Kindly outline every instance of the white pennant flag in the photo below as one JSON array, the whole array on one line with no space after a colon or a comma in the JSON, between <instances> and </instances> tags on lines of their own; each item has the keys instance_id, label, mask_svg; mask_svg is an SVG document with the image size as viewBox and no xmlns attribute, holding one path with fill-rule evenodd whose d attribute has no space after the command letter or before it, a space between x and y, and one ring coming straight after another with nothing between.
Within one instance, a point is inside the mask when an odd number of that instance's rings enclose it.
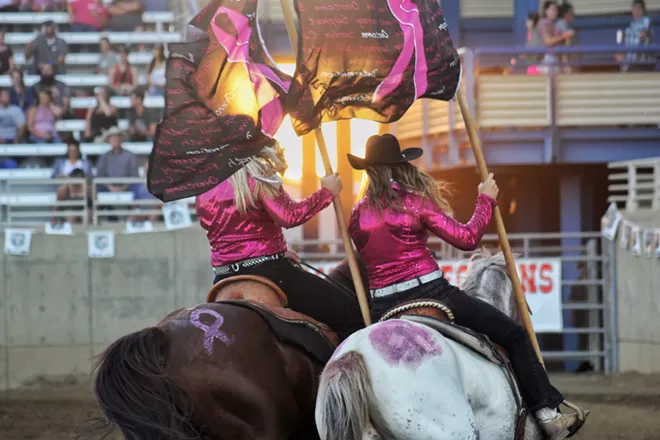
<instances>
[{"instance_id":1,"label":"white pennant flag","mask_svg":"<svg viewBox=\"0 0 660 440\"><path fill-rule=\"evenodd\" d=\"M616 203L611 203L608 209L604 215L601 220L601 232L603 236L609 240L614 240L619 226L621 222L621 215L617 208Z\"/></svg>"},{"instance_id":2,"label":"white pennant flag","mask_svg":"<svg viewBox=\"0 0 660 440\"><path fill-rule=\"evenodd\" d=\"M621 249L628 250L630 245L632 232L632 224L626 220L622 220L621 231L619 242Z\"/></svg>"},{"instance_id":3,"label":"white pennant flag","mask_svg":"<svg viewBox=\"0 0 660 440\"><path fill-rule=\"evenodd\" d=\"M73 235L73 230L71 222L59 223L54 223L47 222L45 225L45 233L48 235Z\"/></svg>"},{"instance_id":4,"label":"white pennant flag","mask_svg":"<svg viewBox=\"0 0 660 440\"><path fill-rule=\"evenodd\" d=\"M153 223L148 220L144 221L127 222L126 227L125 233L130 234L140 233L153 232Z\"/></svg>"},{"instance_id":5,"label":"white pennant flag","mask_svg":"<svg viewBox=\"0 0 660 440\"><path fill-rule=\"evenodd\" d=\"M633 255L638 256L642 255L642 242L643 240L642 235L642 231L640 227L636 225L633 225L631 235L631 250Z\"/></svg>"},{"instance_id":6,"label":"white pennant flag","mask_svg":"<svg viewBox=\"0 0 660 440\"><path fill-rule=\"evenodd\" d=\"M186 203L178 202L171 202L163 205L162 209L165 225L167 230L180 229L189 227L192 225L192 221L188 206Z\"/></svg>"},{"instance_id":7,"label":"white pennant flag","mask_svg":"<svg viewBox=\"0 0 660 440\"><path fill-rule=\"evenodd\" d=\"M5 238L4 253L7 255L12 255L25 256L29 255L31 245L32 229L8 229L5 230Z\"/></svg>"},{"instance_id":8,"label":"white pennant flag","mask_svg":"<svg viewBox=\"0 0 660 440\"><path fill-rule=\"evenodd\" d=\"M88 254L89 258L113 258L115 255L115 235L114 231L90 231L88 234Z\"/></svg>"}]
</instances>

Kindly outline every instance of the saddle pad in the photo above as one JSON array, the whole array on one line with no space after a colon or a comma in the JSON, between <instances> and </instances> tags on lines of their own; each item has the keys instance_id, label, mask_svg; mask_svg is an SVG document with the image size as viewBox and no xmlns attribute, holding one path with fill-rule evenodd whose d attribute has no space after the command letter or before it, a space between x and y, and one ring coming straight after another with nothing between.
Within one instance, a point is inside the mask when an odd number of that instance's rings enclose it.
<instances>
[{"instance_id":1,"label":"saddle pad","mask_svg":"<svg viewBox=\"0 0 660 440\"><path fill-rule=\"evenodd\" d=\"M475 332L467 328L425 316L415 315L405 315L400 318L402 319L418 323L429 327L437 331L446 337L473 350L491 362L499 366L505 366L509 362L504 359L497 349L486 336Z\"/></svg>"},{"instance_id":2,"label":"saddle pad","mask_svg":"<svg viewBox=\"0 0 660 440\"><path fill-rule=\"evenodd\" d=\"M221 302L228 304L249 309L257 313L266 321L273 331L280 342L291 344L305 351L316 360L323 365L327 363L334 352L335 346L322 334L321 329L309 322L296 320L290 321L276 315L267 309L251 302L236 300L230 300Z\"/></svg>"}]
</instances>

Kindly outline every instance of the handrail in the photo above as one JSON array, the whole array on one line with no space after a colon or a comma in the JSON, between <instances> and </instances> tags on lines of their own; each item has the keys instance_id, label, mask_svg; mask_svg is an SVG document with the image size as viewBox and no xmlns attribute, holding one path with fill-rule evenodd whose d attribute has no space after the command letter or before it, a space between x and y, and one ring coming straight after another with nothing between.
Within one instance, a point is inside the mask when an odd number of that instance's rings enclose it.
<instances>
[{"instance_id":1,"label":"handrail","mask_svg":"<svg viewBox=\"0 0 660 440\"><path fill-rule=\"evenodd\" d=\"M628 52L638 53L647 52L660 52L660 45L654 44L655 45L643 46L609 45L587 46L562 46L550 48L546 47L513 46L505 47L478 47L473 50L476 55L498 55L521 54L544 54L549 53L556 54L605 53Z\"/></svg>"}]
</instances>

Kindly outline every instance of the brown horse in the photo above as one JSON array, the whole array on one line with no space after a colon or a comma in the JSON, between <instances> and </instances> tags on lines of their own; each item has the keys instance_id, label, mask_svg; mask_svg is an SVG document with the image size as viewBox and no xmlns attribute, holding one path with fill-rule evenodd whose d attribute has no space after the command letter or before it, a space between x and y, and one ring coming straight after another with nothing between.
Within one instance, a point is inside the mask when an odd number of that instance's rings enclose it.
<instances>
[{"instance_id":1,"label":"brown horse","mask_svg":"<svg viewBox=\"0 0 660 440\"><path fill-rule=\"evenodd\" d=\"M301 344L292 343L265 318L266 312L280 317L276 320L286 328L296 325L295 336L310 330L314 338L320 338L329 359L336 342L326 327L284 307L287 299L278 288L266 280L242 279L220 281L209 293L208 303L172 312L157 325L124 336L109 346L100 357L95 382L95 397L105 417L104 429L118 428L126 440L183 440L198 439L221 440L308 440L319 439L313 417L319 377L327 355L315 356Z\"/></svg>"}]
</instances>

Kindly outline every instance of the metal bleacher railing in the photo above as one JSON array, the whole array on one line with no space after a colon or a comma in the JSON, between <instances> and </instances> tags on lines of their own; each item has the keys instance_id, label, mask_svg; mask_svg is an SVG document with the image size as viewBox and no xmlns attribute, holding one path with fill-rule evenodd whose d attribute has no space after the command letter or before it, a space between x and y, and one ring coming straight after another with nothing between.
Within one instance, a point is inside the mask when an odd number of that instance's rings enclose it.
<instances>
[{"instance_id":1,"label":"metal bleacher railing","mask_svg":"<svg viewBox=\"0 0 660 440\"><path fill-rule=\"evenodd\" d=\"M82 227L111 223L122 226L128 219L136 217L157 217L158 222L162 221L161 215L163 203L156 198L142 199L135 199L133 189L137 185L147 184L144 178L104 178L84 179L62 178L50 179L50 169L25 169L23 170L0 170L0 227L43 227L45 223L61 221L70 221ZM64 185L82 185L79 199L57 200L57 190ZM106 192L101 189L104 185L123 185L127 187L125 191ZM177 202L188 204L190 213L194 216L194 198L188 198Z\"/></svg>"}]
</instances>

